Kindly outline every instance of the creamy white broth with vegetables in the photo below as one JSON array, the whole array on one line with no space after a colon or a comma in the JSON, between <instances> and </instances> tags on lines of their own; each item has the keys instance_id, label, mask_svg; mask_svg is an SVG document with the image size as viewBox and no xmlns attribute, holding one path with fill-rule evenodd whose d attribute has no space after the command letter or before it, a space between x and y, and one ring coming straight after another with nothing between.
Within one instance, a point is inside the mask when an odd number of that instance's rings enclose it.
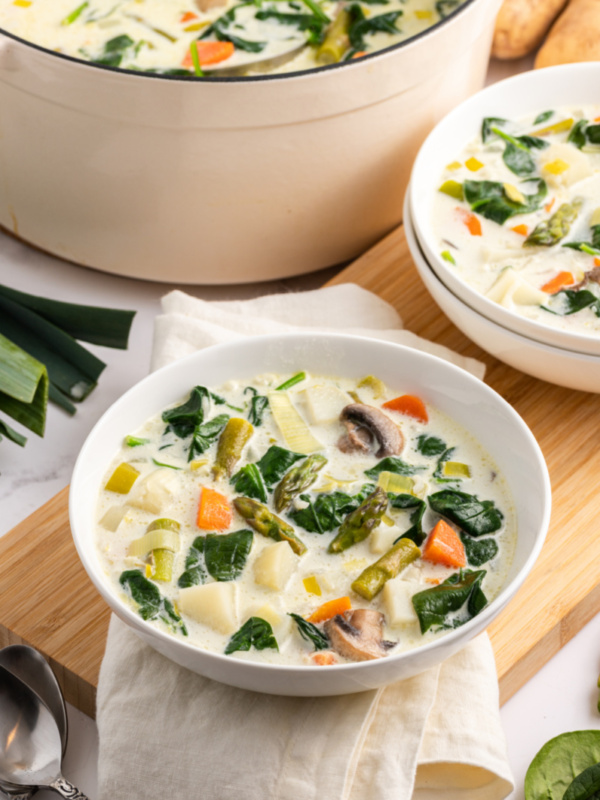
<instances>
[{"instance_id":1,"label":"creamy white broth with vegetables","mask_svg":"<svg viewBox=\"0 0 600 800\"><path fill-rule=\"evenodd\" d=\"M374 659L415 647L473 618L500 591L512 559L516 536L516 520L507 486L493 463L469 433L417 397L393 391L372 375L358 382L297 373L293 376L263 375L250 382L232 381L217 388L194 387L189 395L127 437L108 470L99 501L97 536L100 558L114 591L147 621L206 650L252 660L283 664L325 665Z\"/></svg>"},{"instance_id":2,"label":"creamy white broth with vegetables","mask_svg":"<svg viewBox=\"0 0 600 800\"><path fill-rule=\"evenodd\" d=\"M441 254L453 271L479 293L522 316L551 327L595 337L600 336L600 106L549 110L516 121L491 117L483 120L480 135L448 164L441 179L434 206L434 222Z\"/></svg>"},{"instance_id":3,"label":"creamy white broth with vegetables","mask_svg":"<svg viewBox=\"0 0 600 800\"><path fill-rule=\"evenodd\" d=\"M422 32L454 11L463 0L296 0L122 0L5 0L0 6L0 27L26 40L61 53L111 67L184 76L199 76L224 68L251 74L255 71L283 72L309 69L346 60L386 48Z\"/></svg>"}]
</instances>

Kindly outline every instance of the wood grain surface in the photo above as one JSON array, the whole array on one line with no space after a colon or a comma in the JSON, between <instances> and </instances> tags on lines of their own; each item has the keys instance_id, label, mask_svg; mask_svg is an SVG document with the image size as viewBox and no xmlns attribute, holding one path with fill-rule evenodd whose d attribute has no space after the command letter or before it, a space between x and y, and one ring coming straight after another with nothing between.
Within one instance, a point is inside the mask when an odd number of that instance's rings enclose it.
<instances>
[{"instance_id":1,"label":"wood grain surface","mask_svg":"<svg viewBox=\"0 0 600 800\"><path fill-rule=\"evenodd\" d=\"M596 491L600 472L600 396L573 391L531 378L487 355L453 326L432 300L420 280L407 249L401 227L333 279L328 285L353 282L380 295L398 310L406 328L422 336L487 363L486 382L512 404L533 431L547 460L553 489L553 509L549 534L538 562L519 593L489 629L496 656L502 703L510 697L600 609L600 494ZM68 701L92 717L94 713L95 693L110 613L80 565L68 528L67 488L0 540L0 645L25 642L39 649L50 661L63 686Z\"/></svg>"}]
</instances>

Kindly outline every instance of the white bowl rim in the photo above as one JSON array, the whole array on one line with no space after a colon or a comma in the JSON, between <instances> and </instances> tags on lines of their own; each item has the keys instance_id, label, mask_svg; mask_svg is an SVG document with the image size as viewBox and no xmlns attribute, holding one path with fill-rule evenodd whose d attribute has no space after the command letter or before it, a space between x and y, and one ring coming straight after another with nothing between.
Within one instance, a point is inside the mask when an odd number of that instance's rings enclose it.
<instances>
[{"instance_id":1,"label":"white bowl rim","mask_svg":"<svg viewBox=\"0 0 600 800\"><path fill-rule=\"evenodd\" d=\"M553 76L565 73L572 76L574 82L580 74L594 73L596 78L600 78L600 62L578 62L547 67L543 69L534 69L511 76L485 87L460 103L440 120L428 135L421 146L413 164L410 181L407 189L413 215L413 229L423 251L427 254L429 264L440 280L449 288L444 276L449 276L463 287L466 293L482 306L480 313L490 319L501 320L502 327L512 330L515 324L528 332L525 337L545 344L549 334L562 341L561 349L591 355L588 350L596 343L600 355L600 337L556 329L522 316L492 301L474 289L460 276L450 272L445 262L437 254L431 242L432 228L422 217L416 195L420 173L426 168L428 152L433 149L447 127L451 127L461 119L463 115L509 87L518 95L523 84L539 85L551 82ZM466 137L464 144L469 143Z\"/></svg>"},{"instance_id":2,"label":"white bowl rim","mask_svg":"<svg viewBox=\"0 0 600 800\"><path fill-rule=\"evenodd\" d=\"M99 578L93 561L82 544L77 532L80 514L76 500L78 483L83 480L89 451L93 453L94 441L109 420L138 393L158 379L195 361L208 351L226 354L229 350L246 346L254 347L280 340L300 340L313 339L366 342L374 346L382 347L396 353L417 353L425 360L461 375L461 379L471 384L498 403L512 419L528 443L536 460L535 466L541 477L544 490L543 515L530 553L511 581L502 587L499 593L479 614L460 626L427 643L396 654L391 654L379 660L328 666L328 672L339 671L350 673L363 670L368 666L374 667L378 662L403 661L415 653L427 653L441 646L464 638L466 644L471 628L479 629L498 613L520 587L531 570L543 546L549 526L551 511L551 486L547 466L540 447L528 426L512 406L493 389L470 373L450 362L425 352L389 341L351 334L308 332L300 333L267 334L210 346L162 367L148 375L129 389L102 414L89 433L79 453L73 470L69 494L69 516L74 544L88 576L103 598L110 596L112 603L105 599L109 606L119 607L119 616L126 618L130 626L159 640L192 653L199 653L224 664L232 662L229 656L201 648L143 621L140 616L106 588ZM310 665L282 665L250 661L237 661L249 669L266 674L273 672L293 673L322 672L322 667Z\"/></svg>"}]
</instances>

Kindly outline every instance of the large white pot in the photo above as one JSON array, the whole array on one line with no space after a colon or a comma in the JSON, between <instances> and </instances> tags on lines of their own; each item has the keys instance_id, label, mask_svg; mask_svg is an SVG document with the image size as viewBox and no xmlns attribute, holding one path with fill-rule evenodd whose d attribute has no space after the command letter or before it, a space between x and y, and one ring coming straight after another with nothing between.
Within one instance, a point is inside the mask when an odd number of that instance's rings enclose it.
<instances>
[{"instance_id":1,"label":"large white pot","mask_svg":"<svg viewBox=\"0 0 600 800\"><path fill-rule=\"evenodd\" d=\"M443 115L484 83L494 21L501 0L467 0L459 11L419 36L377 54L340 65L301 73L261 77L188 80L124 72L73 60L0 33L0 224L34 245L76 263L119 274L160 281L213 284L266 280L308 272L356 257L401 221L403 198L414 156L426 135Z\"/></svg>"}]
</instances>

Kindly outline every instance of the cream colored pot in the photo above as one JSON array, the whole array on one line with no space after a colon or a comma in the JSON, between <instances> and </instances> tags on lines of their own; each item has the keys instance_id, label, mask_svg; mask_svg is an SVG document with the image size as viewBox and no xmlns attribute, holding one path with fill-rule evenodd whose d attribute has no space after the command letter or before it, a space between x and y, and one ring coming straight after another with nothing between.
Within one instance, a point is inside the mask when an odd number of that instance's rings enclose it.
<instances>
[{"instance_id":1,"label":"cream colored pot","mask_svg":"<svg viewBox=\"0 0 600 800\"><path fill-rule=\"evenodd\" d=\"M186 80L117 71L61 56L0 33L0 224L24 240L65 259L112 273L159 281L205 284L253 282L296 275L353 259L401 221L403 197L414 157L423 139L444 114L484 84L495 16L501 0L468 0L458 12L417 37L361 60L307 72L263 77Z\"/></svg>"}]
</instances>

